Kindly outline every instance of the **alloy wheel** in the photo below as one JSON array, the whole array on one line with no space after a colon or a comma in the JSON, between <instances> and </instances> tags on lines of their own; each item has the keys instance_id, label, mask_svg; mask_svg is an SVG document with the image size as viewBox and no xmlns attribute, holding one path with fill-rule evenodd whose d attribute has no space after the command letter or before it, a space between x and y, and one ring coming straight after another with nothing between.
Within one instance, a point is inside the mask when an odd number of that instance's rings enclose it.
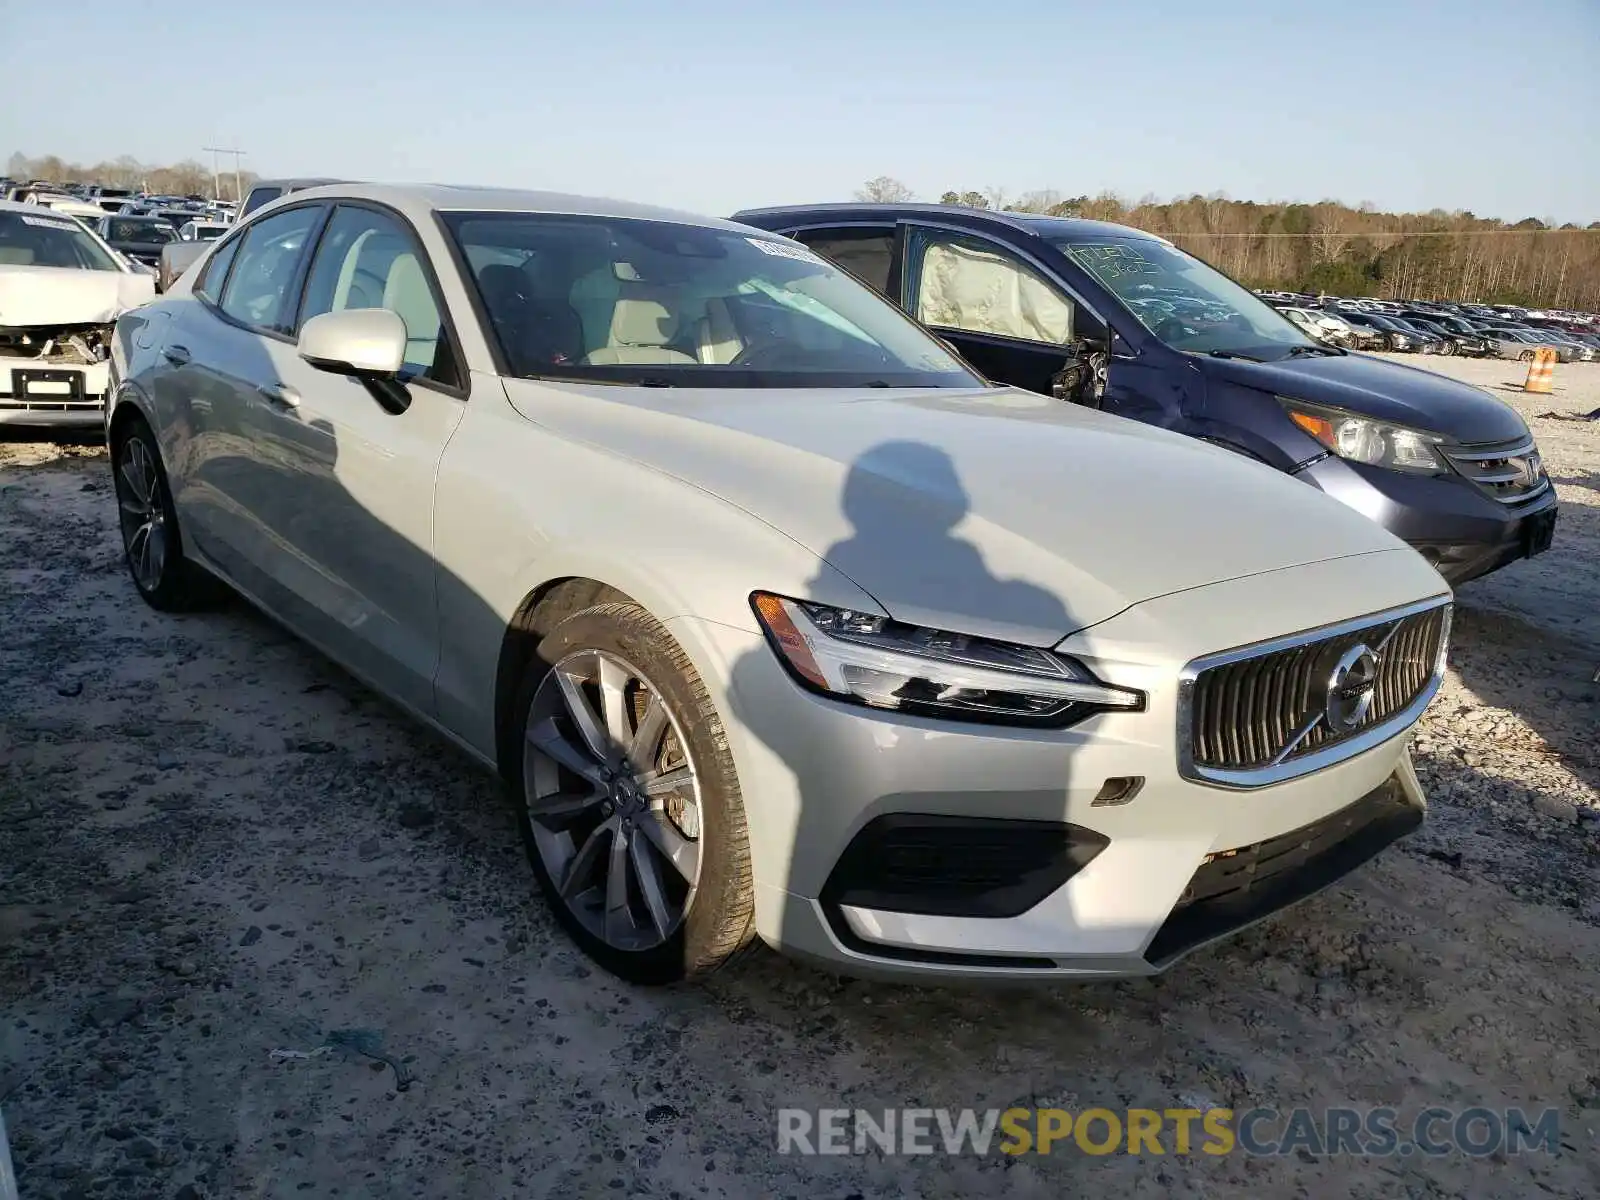
<instances>
[{"instance_id":1,"label":"alloy wheel","mask_svg":"<svg viewBox=\"0 0 1600 1200\"><path fill-rule=\"evenodd\" d=\"M525 727L523 797L537 853L564 906L587 931L617 951L640 952L660 946L678 932L694 900L701 871L702 787L684 736L661 691L638 668L610 651L582 648L556 662L535 692Z\"/></svg>"},{"instance_id":2,"label":"alloy wheel","mask_svg":"<svg viewBox=\"0 0 1600 1200\"><path fill-rule=\"evenodd\" d=\"M141 437L135 435L127 438L123 444L115 478L121 528L130 568L139 587L146 592L154 591L160 584L166 563L168 540L165 504L161 492L160 476L150 451Z\"/></svg>"}]
</instances>

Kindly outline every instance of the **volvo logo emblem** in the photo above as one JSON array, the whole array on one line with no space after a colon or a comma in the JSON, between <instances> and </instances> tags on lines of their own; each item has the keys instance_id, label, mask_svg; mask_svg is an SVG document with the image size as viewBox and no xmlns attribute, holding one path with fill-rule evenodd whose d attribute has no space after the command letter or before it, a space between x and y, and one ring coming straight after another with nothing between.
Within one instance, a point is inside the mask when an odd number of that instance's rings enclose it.
<instances>
[{"instance_id":1,"label":"volvo logo emblem","mask_svg":"<svg viewBox=\"0 0 1600 1200\"><path fill-rule=\"evenodd\" d=\"M1326 722L1331 733L1342 734L1353 731L1367 720L1373 704L1380 663L1378 655L1365 644L1358 644L1345 652L1336 663L1328 679L1324 712Z\"/></svg>"}]
</instances>

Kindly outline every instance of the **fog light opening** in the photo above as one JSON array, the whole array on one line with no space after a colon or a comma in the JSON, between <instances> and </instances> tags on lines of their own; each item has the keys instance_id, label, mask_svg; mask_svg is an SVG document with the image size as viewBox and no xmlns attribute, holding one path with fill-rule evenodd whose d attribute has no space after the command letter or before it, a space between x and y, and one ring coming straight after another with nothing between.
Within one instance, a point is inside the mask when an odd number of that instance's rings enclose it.
<instances>
[{"instance_id":1,"label":"fog light opening","mask_svg":"<svg viewBox=\"0 0 1600 1200\"><path fill-rule=\"evenodd\" d=\"M1133 777L1112 777L1107 779L1091 802L1091 807L1103 807L1124 805L1132 801L1144 787L1145 777Z\"/></svg>"}]
</instances>

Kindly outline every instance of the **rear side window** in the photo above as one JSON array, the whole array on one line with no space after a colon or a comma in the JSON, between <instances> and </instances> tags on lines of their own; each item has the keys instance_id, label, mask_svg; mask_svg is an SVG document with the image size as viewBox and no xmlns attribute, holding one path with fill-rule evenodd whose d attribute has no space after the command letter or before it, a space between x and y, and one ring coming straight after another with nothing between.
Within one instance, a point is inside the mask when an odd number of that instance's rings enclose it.
<instances>
[{"instance_id":1,"label":"rear side window","mask_svg":"<svg viewBox=\"0 0 1600 1200\"><path fill-rule=\"evenodd\" d=\"M871 286L881 294L893 298L890 289L890 275L894 243L894 231L874 228L830 228L796 232L794 238Z\"/></svg>"},{"instance_id":2,"label":"rear side window","mask_svg":"<svg viewBox=\"0 0 1600 1200\"><path fill-rule=\"evenodd\" d=\"M309 236L323 212L318 206L291 209L255 222L244 234L219 305L228 316L251 327L287 332L293 316L293 290Z\"/></svg>"},{"instance_id":3,"label":"rear side window","mask_svg":"<svg viewBox=\"0 0 1600 1200\"><path fill-rule=\"evenodd\" d=\"M239 214L239 220L285 194L282 187L256 187L247 197L244 205Z\"/></svg>"},{"instance_id":4,"label":"rear side window","mask_svg":"<svg viewBox=\"0 0 1600 1200\"><path fill-rule=\"evenodd\" d=\"M388 214L360 207L338 206L321 237L307 280L300 322L323 313L353 309L384 308L400 316L407 330L406 374L454 387L459 381L442 328L440 307L423 267L422 252L406 226Z\"/></svg>"},{"instance_id":5,"label":"rear side window","mask_svg":"<svg viewBox=\"0 0 1600 1200\"><path fill-rule=\"evenodd\" d=\"M197 294L214 303L218 303L231 264L238 250L241 239L235 239L212 256L194 289Z\"/></svg>"}]
</instances>

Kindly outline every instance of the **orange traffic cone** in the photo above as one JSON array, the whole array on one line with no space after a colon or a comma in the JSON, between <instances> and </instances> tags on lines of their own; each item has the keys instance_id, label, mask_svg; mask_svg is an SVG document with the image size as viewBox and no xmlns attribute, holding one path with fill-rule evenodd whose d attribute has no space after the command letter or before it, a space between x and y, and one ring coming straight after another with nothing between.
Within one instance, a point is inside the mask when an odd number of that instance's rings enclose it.
<instances>
[{"instance_id":1,"label":"orange traffic cone","mask_svg":"<svg viewBox=\"0 0 1600 1200\"><path fill-rule=\"evenodd\" d=\"M1557 359L1557 352L1549 347L1539 347L1534 353L1524 385L1524 392L1549 394L1553 392L1554 365Z\"/></svg>"}]
</instances>

